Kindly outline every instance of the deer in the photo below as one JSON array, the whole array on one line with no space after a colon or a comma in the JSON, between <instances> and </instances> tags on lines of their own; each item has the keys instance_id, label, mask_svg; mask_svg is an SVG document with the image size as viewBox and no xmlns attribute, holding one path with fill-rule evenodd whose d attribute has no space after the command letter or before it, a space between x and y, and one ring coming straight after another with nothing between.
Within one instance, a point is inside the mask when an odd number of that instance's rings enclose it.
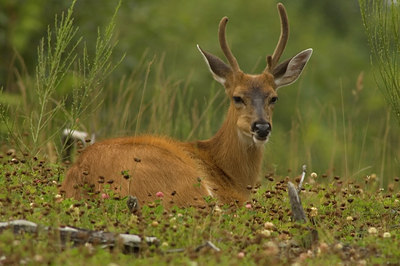
<instances>
[{"instance_id":1,"label":"deer","mask_svg":"<svg viewBox=\"0 0 400 266\"><path fill-rule=\"evenodd\" d=\"M160 198L164 207L169 208L175 205L179 207L206 206L209 198L215 199L218 204L235 204L239 206L249 201L251 192L249 186L253 187L259 182L264 148L269 139L272 129L272 116L274 107L278 100L278 88L292 84L297 80L312 55L312 49L307 49L280 63L278 63L288 41L289 31L288 17L284 5L279 3L277 7L280 18L281 31L279 39L273 54L266 56L266 66L262 74L246 74L240 68L226 40L226 26L229 18L225 17L220 20L218 35L221 49L229 64L196 45L215 80L222 85L229 100L229 105L226 116L219 130L210 139L187 142L181 142L168 137L146 135L106 139L87 147L67 172L60 189L65 196L80 199L98 194L106 187L121 197L135 196L140 204L148 204Z\"/></svg>"}]
</instances>

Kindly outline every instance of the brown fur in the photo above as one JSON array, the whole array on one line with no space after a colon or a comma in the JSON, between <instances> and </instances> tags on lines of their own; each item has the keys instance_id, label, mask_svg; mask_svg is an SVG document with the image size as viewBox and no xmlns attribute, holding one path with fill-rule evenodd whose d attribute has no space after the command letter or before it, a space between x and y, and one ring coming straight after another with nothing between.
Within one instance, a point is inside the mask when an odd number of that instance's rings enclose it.
<instances>
[{"instance_id":1,"label":"brown fur","mask_svg":"<svg viewBox=\"0 0 400 266\"><path fill-rule=\"evenodd\" d=\"M96 143L84 150L79 159L69 170L61 188L65 192L67 197L73 197L79 199L87 195L82 185L95 185L94 191L101 191L109 180L113 181L110 188L122 196L133 195L142 203L156 200L155 194L160 191L164 193L163 201L166 206L173 205L184 206L195 205L204 205L203 196L213 196L223 203L237 202L242 203L248 199L249 194L248 185L255 186L261 163L262 149L242 143L238 139L234 119L227 119L215 137L209 140L184 143L162 137L145 136L111 139ZM123 177L122 171L126 171L130 176L129 180ZM98 183L100 176L104 177L104 183Z\"/></svg>"},{"instance_id":2,"label":"brown fur","mask_svg":"<svg viewBox=\"0 0 400 266\"><path fill-rule=\"evenodd\" d=\"M142 204L156 199L155 194L160 191L164 193L163 201L166 206L175 205L181 206L198 205L204 205L203 196L213 196L221 203L228 203L237 202L241 204L247 200L250 193L246 186L254 186L258 180L264 145L257 146L249 140L240 140L237 123L240 117L247 116L247 132L250 132L250 123L253 119L254 114L245 110L238 110L231 103L226 119L221 128L214 137L208 140L183 143L165 137L143 136L111 139L96 143L84 150L79 159L69 170L61 188L65 192L67 197L74 197L79 199L86 195L86 190L81 188L85 184L89 187L94 185L93 191L101 191L107 182L112 180L111 189L122 196L132 195L137 197ZM269 79L264 76L256 77L245 74L235 82L249 86ZM275 93L273 88L269 84L270 80L263 85L266 93ZM123 177L123 170L131 176L128 180ZM272 117L272 109L267 115L270 121ZM245 91L244 87L236 86L238 90ZM100 177L104 177L104 183L99 183Z\"/></svg>"},{"instance_id":3,"label":"brown fur","mask_svg":"<svg viewBox=\"0 0 400 266\"><path fill-rule=\"evenodd\" d=\"M217 134L208 140L185 143L164 137L146 136L111 139L97 143L85 149L76 163L70 168L60 189L69 197L81 198L89 195L88 191L100 193L108 183L114 192L122 196L135 195L141 204L155 200L157 191L164 193L163 204L167 207L172 205L185 206L205 205L204 197L211 196L217 199L219 203L229 203L234 202L242 204L249 199L250 192L246 187L255 185L259 179L264 145L269 135L269 130L267 136L256 129L254 133L252 126L262 123L271 125L273 108L277 95L277 88L295 82L312 53L311 49L306 50L275 67L272 63L261 75L250 75L242 72L230 51L224 35L227 18L222 18L220 25L220 40L222 49L229 59L230 67L217 57L200 49L215 79L224 85L225 90L231 101L226 118ZM287 20L283 5L278 4L282 21ZM285 41L279 41L279 49L283 49ZM275 56L273 60L278 62L279 58ZM128 179L124 177L126 173L130 174Z\"/></svg>"}]
</instances>

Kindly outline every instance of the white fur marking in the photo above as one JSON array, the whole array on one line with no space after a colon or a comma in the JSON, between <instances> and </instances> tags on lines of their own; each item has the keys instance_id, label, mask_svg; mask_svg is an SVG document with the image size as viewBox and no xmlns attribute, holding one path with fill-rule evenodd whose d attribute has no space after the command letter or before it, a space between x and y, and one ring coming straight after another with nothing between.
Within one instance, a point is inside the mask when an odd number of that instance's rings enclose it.
<instances>
[{"instance_id":1,"label":"white fur marking","mask_svg":"<svg viewBox=\"0 0 400 266\"><path fill-rule=\"evenodd\" d=\"M269 138L268 136L265 140L258 140L255 136L254 134L253 136L253 140L254 144L258 147L263 145L268 142Z\"/></svg>"},{"instance_id":2,"label":"white fur marking","mask_svg":"<svg viewBox=\"0 0 400 266\"><path fill-rule=\"evenodd\" d=\"M237 129L238 133L239 139L247 144L249 144L251 141L252 145L253 143L258 147L259 147L268 142L269 138L269 136L264 140L258 140L255 136L255 135L242 131L239 128Z\"/></svg>"},{"instance_id":3,"label":"white fur marking","mask_svg":"<svg viewBox=\"0 0 400 266\"><path fill-rule=\"evenodd\" d=\"M67 137L68 136L72 138L73 139L77 139L81 140L84 146L86 147L87 144L86 141L85 141L88 136L88 133L86 132L76 130L72 130L72 129L67 128L63 130L63 136ZM91 135L90 144L91 145L95 143L95 135L94 133Z\"/></svg>"}]
</instances>

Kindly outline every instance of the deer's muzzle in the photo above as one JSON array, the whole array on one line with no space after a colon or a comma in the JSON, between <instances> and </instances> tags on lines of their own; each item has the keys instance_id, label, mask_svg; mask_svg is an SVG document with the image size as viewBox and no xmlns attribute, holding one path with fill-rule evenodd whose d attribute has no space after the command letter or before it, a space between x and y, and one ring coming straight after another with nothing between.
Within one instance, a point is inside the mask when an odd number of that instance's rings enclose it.
<instances>
[{"instance_id":1,"label":"deer's muzzle","mask_svg":"<svg viewBox=\"0 0 400 266\"><path fill-rule=\"evenodd\" d=\"M257 121L252 124L252 132L257 140L262 140L260 141L266 140L269 135L271 131L271 125L269 122L261 121Z\"/></svg>"}]
</instances>

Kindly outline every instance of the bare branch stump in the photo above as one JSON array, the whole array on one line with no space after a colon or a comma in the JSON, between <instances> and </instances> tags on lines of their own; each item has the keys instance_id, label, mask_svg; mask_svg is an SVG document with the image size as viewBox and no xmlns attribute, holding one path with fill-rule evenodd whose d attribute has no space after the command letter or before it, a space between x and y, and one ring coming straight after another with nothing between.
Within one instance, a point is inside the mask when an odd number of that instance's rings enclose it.
<instances>
[{"instance_id":1,"label":"bare branch stump","mask_svg":"<svg viewBox=\"0 0 400 266\"><path fill-rule=\"evenodd\" d=\"M306 168L303 164L303 170L301 179L299 185L297 189L293 183L289 182L287 186L288 188L288 192L292 213L293 221L301 223L307 223L308 220L303 208L301 201L300 195L301 189L306 173ZM305 236L301 240L301 241L305 247L310 248L313 244L317 243L319 238L318 236L318 232L315 228L314 220L311 220L312 226L307 229L311 232Z\"/></svg>"},{"instance_id":2,"label":"bare branch stump","mask_svg":"<svg viewBox=\"0 0 400 266\"><path fill-rule=\"evenodd\" d=\"M289 182L288 183L288 191L290 202L292 213L293 220L297 222L307 222L307 218L303 208L302 205L301 200L296 188L293 183Z\"/></svg>"}]
</instances>

